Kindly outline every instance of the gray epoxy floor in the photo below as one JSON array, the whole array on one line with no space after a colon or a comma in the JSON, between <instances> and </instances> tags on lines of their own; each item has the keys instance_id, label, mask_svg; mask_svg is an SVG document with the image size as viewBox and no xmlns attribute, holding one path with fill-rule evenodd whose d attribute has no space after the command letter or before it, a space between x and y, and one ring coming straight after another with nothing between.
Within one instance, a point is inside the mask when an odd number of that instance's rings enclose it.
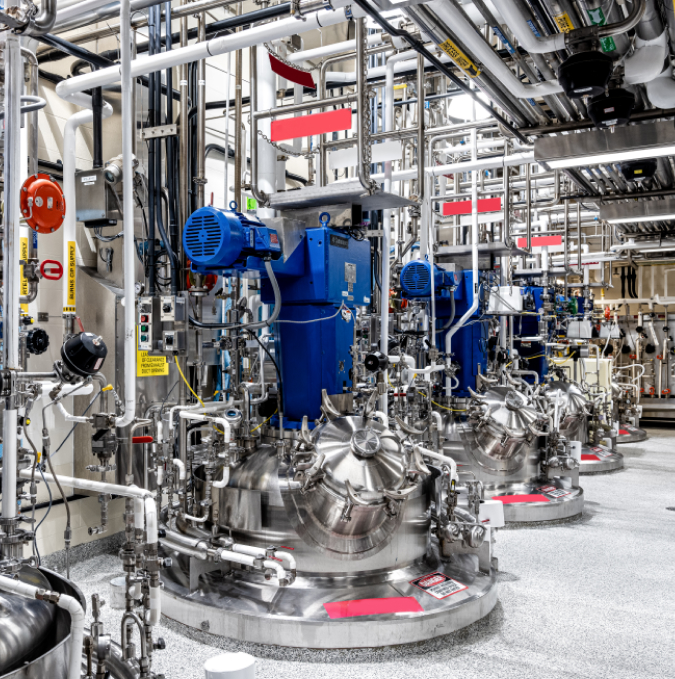
<instances>
[{"instance_id":1,"label":"gray epoxy floor","mask_svg":"<svg viewBox=\"0 0 675 679\"><path fill-rule=\"evenodd\" d=\"M587 503L581 521L555 526L501 530L496 539L501 570L499 602L489 617L459 632L430 642L379 650L339 651L312 651L263 647L233 642L201 633L190 632L164 620L158 633L166 640L167 649L155 653L154 669L170 679L204 679L203 661L225 650L243 650L257 657L257 678L342 679L447 679L673 679L675 675L675 512L665 508L675 506L675 425L672 429L650 428L648 441L619 447L626 457L626 469L612 474L582 477ZM71 575L87 596L97 590L109 599L109 579L120 573L119 562L114 556L98 556L76 565ZM104 615L108 630L118 642L120 613L105 606Z\"/></svg>"}]
</instances>

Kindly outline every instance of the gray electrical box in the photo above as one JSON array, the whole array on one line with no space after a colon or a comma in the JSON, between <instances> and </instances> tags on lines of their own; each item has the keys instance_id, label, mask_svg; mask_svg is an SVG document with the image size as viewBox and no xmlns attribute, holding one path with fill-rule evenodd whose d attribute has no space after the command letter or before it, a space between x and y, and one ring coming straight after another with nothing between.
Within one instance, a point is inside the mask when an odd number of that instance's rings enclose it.
<instances>
[{"instance_id":1,"label":"gray electrical box","mask_svg":"<svg viewBox=\"0 0 675 679\"><path fill-rule=\"evenodd\" d=\"M84 171L80 171L75 174L76 188L76 220L82 222L88 228L114 226L121 217L119 210L114 187L109 185L104 176L104 168L97 168Z\"/></svg>"}]
</instances>

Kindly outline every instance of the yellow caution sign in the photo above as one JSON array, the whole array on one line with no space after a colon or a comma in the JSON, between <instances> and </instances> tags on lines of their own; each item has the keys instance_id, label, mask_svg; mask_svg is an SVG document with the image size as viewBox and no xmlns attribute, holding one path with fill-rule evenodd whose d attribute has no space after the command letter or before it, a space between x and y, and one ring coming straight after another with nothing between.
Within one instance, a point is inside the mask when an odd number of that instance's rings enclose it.
<instances>
[{"instance_id":1,"label":"yellow caution sign","mask_svg":"<svg viewBox=\"0 0 675 679\"><path fill-rule=\"evenodd\" d=\"M165 356L150 356L147 351L137 351L137 376L141 377L164 376L169 374L169 365Z\"/></svg>"},{"instance_id":2,"label":"yellow caution sign","mask_svg":"<svg viewBox=\"0 0 675 679\"><path fill-rule=\"evenodd\" d=\"M63 313L76 313L76 245L75 241L68 241L68 257L66 265L66 271L67 275L66 279L67 293L67 300L66 304L63 308Z\"/></svg>"},{"instance_id":3,"label":"yellow caution sign","mask_svg":"<svg viewBox=\"0 0 675 679\"><path fill-rule=\"evenodd\" d=\"M20 259L25 263L28 259L28 237L20 237ZM22 265L20 269L20 293L22 296L28 294L29 289L29 285L24 273L24 265ZM28 304L20 304L22 312L28 313Z\"/></svg>"},{"instance_id":4,"label":"yellow caution sign","mask_svg":"<svg viewBox=\"0 0 675 679\"><path fill-rule=\"evenodd\" d=\"M474 78L480 75L480 69L471 60L454 42L449 39L439 45L439 47L455 62L457 66L465 72L469 77Z\"/></svg>"},{"instance_id":5,"label":"yellow caution sign","mask_svg":"<svg viewBox=\"0 0 675 679\"><path fill-rule=\"evenodd\" d=\"M574 25L568 13L563 13L555 16L555 21L559 29L563 33L567 33L574 29Z\"/></svg>"}]
</instances>

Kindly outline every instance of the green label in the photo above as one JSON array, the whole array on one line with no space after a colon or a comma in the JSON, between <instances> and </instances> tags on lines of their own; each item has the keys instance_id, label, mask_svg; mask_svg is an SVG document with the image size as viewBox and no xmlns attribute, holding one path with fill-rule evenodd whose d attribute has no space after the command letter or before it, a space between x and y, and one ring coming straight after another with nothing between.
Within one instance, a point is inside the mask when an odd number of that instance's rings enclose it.
<instances>
[{"instance_id":1,"label":"green label","mask_svg":"<svg viewBox=\"0 0 675 679\"><path fill-rule=\"evenodd\" d=\"M593 25L602 26L607 22L603 11L601 7L594 9L588 9L587 12L591 22ZM601 47L604 53L616 50L616 45L612 37L605 37L600 40Z\"/></svg>"},{"instance_id":2,"label":"green label","mask_svg":"<svg viewBox=\"0 0 675 679\"><path fill-rule=\"evenodd\" d=\"M252 211L257 209L257 200L253 198L247 197L246 200L246 207L247 211Z\"/></svg>"}]
</instances>

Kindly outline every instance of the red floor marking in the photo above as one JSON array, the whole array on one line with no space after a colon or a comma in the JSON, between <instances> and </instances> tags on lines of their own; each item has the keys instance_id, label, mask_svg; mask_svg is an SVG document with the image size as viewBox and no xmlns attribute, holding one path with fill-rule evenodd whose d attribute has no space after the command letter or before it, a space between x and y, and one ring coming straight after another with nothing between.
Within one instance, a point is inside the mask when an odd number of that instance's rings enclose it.
<instances>
[{"instance_id":1,"label":"red floor marking","mask_svg":"<svg viewBox=\"0 0 675 679\"><path fill-rule=\"evenodd\" d=\"M396 613L413 612L423 612L424 610L418 601L413 597L392 597L388 598L379 598L333 602L324 604L325 609L331 619L338 619L342 618Z\"/></svg>"},{"instance_id":2,"label":"red floor marking","mask_svg":"<svg viewBox=\"0 0 675 679\"><path fill-rule=\"evenodd\" d=\"M589 454L582 454L581 456L581 460L584 461L600 461L600 459L597 455Z\"/></svg>"},{"instance_id":3,"label":"red floor marking","mask_svg":"<svg viewBox=\"0 0 675 679\"><path fill-rule=\"evenodd\" d=\"M521 495L514 495L492 496L491 499L498 500L505 504L533 502L549 502L549 499L543 495L539 494L523 494Z\"/></svg>"}]
</instances>

